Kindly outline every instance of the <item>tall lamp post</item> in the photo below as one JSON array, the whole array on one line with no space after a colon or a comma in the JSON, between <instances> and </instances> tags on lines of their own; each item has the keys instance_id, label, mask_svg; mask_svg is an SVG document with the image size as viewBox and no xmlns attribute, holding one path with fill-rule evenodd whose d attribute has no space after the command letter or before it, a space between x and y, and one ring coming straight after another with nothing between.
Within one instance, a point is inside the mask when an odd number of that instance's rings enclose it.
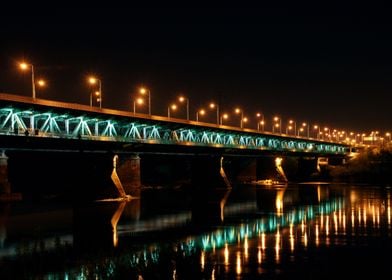
<instances>
[{"instance_id":1,"label":"tall lamp post","mask_svg":"<svg viewBox=\"0 0 392 280\"><path fill-rule=\"evenodd\" d=\"M318 131L315 133L317 133L316 138L319 139L322 137L320 136L321 130L319 125L318 125L314 125L313 129L314 127L314 130Z\"/></svg>"},{"instance_id":2,"label":"tall lamp post","mask_svg":"<svg viewBox=\"0 0 392 280\"><path fill-rule=\"evenodd\" d=\"M293 128L293 126L289 124L289 125L286 126L286 135L289 135L289 130L290 132Z\"/></svg>"},{"instance_id":3,"label":"tall lamp post","mask_svg":"<svg viewBox=\"0 0 392 280\"><path fill-rule=\"evenodd\" d=\"M99 99L100 107L101 109L102 107L102 89L101 80L95 77L91 76L90 78L89 76L88 82L92 85L98 84ZM92 106L92 102L91 101L90 106Z\"/></svg>"},{"instance_id":4,"label":"tall lamp post","mask_svg":"<svg viewBox=\"0 0 392 280\"><path fill-rule=\"evenodd\" d=\"M196 120L198 123L199 119L199 115L205 115L205 110L203 109L201 109L197 111L196 114Z\"/></svg>"},{"instance_id":5,"label":"tall lamp post","mask_svg":"<svg viewBox=\"0 0 392 280\"><path fill-rule=\"evenodd\" d=\"M309 138L309 123L303 122L302 125L302 127L306 127L307 129L307 138Z\"/></svg>"},{"instance_id":6,"label":"tall lamp post","mask_svg":"<svg viewBox=\"0 0 392 280\"><path fill-rule=\"evenodd\" d=\"M186 111L187 119L189 122L189 98L182 96L181 95L178 99L180 103L186 102Z\"/></svg>"},{"instance_id":7,"label":"tall lamp post","mask_svg":"<svg viewBox=\"0 0 392 280\"><path fill-rule=\"evenodd\" d=\"M99 91L95 91L94 93L97 98L97 102L100 102L100 93ZM92 107L93 101L93 92L91 92L90 95L90 107Z\"/></svg>"},{"instance_id":8,"label":"tall lamp post","mask_svg":"<svg viewBox=\"0 0 392 280\"><path fill-rule=\"evenodd\" d=\"M262 121L258 121L257 126L257 130L260 131L260 125L261 127L261 131L264 132L265 121L263 119Z\"/></svg>"},{"instance_id":9,"label":"tall lamp post","mask_svg":"<svg viewBox=\"0 0 392 280\"><path fill-rule=\"evenodd\" d=\"M324 127L324 134L326 137L324 138L328 137L329 142L331 140L330 129L328 127Z\"/></svg>"},{"instance_id":10,"label":"tall lamp post","mask_svg":"<svg viewBox=\"0 0 392 280\"><path fill-rule=\"evenodd\" d=\"M26 71L29 67L31 70L32 86L32 98L35 99L36 97L35 83L34 72L34 66L31 64L25 63L27 62L23 62L19 64L19 67L24 71Z\"/></svg>"},{"instance_id":11,"label":"tall lamp post","mask_svg":"<svg viewBox=\"0 0 392 280\"><path fill-rule=\"evenodd\" d=\"M281 130L281 118L277 116L275 116L273 120L274 120L274 122L272 128L273 131L271 132L275 132L274 128L276 127L279 128L280 135L282 133Z\"/></svg>"},{"instance_id":12,"label":"tall lamp post","mask_svg":"<svg viewBox=\"0 0 392 280\"><path fill-rule=\"evenodd\" d=\"M170 114L172 109L174 112L177 108L177 105L175 104L171 104L173 105L168 106L168 118L172 117L171 116Z\"/></svg>"},{"instance_id":13,"label":"tall lamp post","mask_svg":"<svg viewBox=\"0 0 392 280\"><path fill-rule=\"evenodd\" d=\"M225 113L221 115L220 118L220 125L223 125L223 121L225 118L225 120L229 118L229 115Z\"/></svg>"},{"instance_id":14,"label":"tall lamp post","mask_svg":"<svg viewBox=\"0 0 392 280\"><path fill-rule=\"evenodd\" d=\"M140 93L140 94L144 95L147 94L148 96L148 110L150 117L151 115L151 94L150 90L144 87L141 87L139 91Z\"/></svg>"},{"instance_id":15,"label":"tall lamp post","mask_svg":"<svg viewBox=\"0 0 392 280\"><path fill-rule=\"evenodd\" d=\"M133 113L136 114L136 105L142 105L144 102L143 98L137 98L137 99L133 101Z\"/></svg>"},{"instance_id":16,"label":"tall lamp post","mask_svg":"<svg viewBox=\"0 0 392 280\"><path fill-rule=\"evenodd\" d=\"M219 106L219 105L215 103L213 103L213 102L209 104L209 107L212 109L216 108L216 122L218 126L220 122L219 123L220 119Z\"/></svg>"},{"instance_id":17,"label":"tall lamp post","mask_svg":"<svg viewBox=\"0 0 392 280\"><path fill-rule=\"evenodd\" d=\"M297 132L297 128L296 121L292 120L289 120L289 125L292 126L294 125L294 134L296 137Z\"/></svg>"},{"instance_id":18,"label":"tall lamp post","mask_svg":"<svg viewBox=\"0 0 392 280\"><path fill-rule=\"evenodd\" d=\"M261 118L261 121L258 120L257 123L257 129L259 132L260 128L260 124L262 127L263 132L264 130L264 123L265 125L264 118L264 114L259 112L257 113L256 114L256 118L259 119Z\"/></svg>"},{"instance_id":19,"label":"tall lamp post","mask_svg":"<svg viewBox=\"0 0 392 280\"><path fill-rule=\"evenodd\" d=\"M388 142L388 143L391 142L391 133L390 132L386 132L385 135Z\"/></svg>"},{"instance_id":20,"label":"tall lamp post","mask_svg":"<svg viewBox=\"0 0 392 280\"><path fill-rule=\"evenodd\" d=\"M242 109L238 108L236 108L235 111L236 114L240 114L240 119L241 117L240 122L240 128L243 128L243 113Z\"/></svg>"}]
</instances>

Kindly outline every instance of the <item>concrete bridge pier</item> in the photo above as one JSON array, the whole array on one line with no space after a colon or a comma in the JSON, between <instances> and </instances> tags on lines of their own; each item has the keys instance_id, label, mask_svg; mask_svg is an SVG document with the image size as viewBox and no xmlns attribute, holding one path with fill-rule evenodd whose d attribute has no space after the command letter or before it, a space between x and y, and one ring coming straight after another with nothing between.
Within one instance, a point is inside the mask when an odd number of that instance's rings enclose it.
<instances>
[{"instance_id":1,"label":"concrete bridge pier","mask_svg":"<svg viewBox=\"0 0 392 280\"><path fill-rule=\"evenodd\" d=\"M257 178L257 159L252 157L231 157L228 159L227 166L227 175L230 179L231 180L235 182L243 183L255 181Z\"/></svg>"},{"instance_id":2,"label":"concrete bridge pier","mask_svg":"<svg viewBox=\"0 0 392 280\"><path fill-rule=\"evenodd\" d=\"M5 154L5 153L4 149L1 153L0 158L0 195L3 194L10 194L11 192L11 188L10 184L8 180L8 158Z\"/></svg>"},{"instance_id":3,"label":"concrete bridge pier","mask_svg":"<svg viewBox=\"0 0 392 280\"><path fill-rule=\"evenodd\" d=\"M256 158L252 157L242 158L238 157L234 157L230 158L229 162L228 175L233 181L238 182L245 183L268 179L281 181L286 182L288 181L283 167L284 159L281 157L265 156Z\"/></svg>"},{"instance_id":4,"label":"concrete bridge pier","mask_svg":"<svg viewBox=\"0 0 392 280\"><path fill-rule=\"evenodd\" d=\"M317 157L317 170L318 172L322 172L322 169L326 166L328 165L328 158L326 157Z\"/></svg>"},{"instance_id":5,"label":"concrete bridge pier","mask_svg":"<svg viewBox=\"0 0 392 280\"><path fill-rule=\"evenodd\" d=\"M298 165L297 176L299 180L304 180L315 179L319 177L320 176L320 172L321 170L319 165L319 161L317 157L302 157L298 158Z\"/></svg>"},{"instance_id":6,"label":"concrete bridge pier","mask_svg":"<svg viewBox=\"0 0 392 280\"><path fill-rule=\"evenodd\" d=\"M284 169L284 158L280 157L271 157L273 156L267 157L268 156L264 157L261 157L257 158L257 163L256 176L257 180L263 180L268 179L281 181L286 182L288 181Z\"/></svg>"},{"instance_id":7,"label":"concrete bridge pier","mask_svg":"<svg viewBox=\"0 0 392 280\"><path fill-rule=\"evenodd\" d=\"M138 154L133 154L129 156L123 155L121 159L117 158L118 164L117 162L116 170L118 178L121 183L126 195L130 195L133 197L140 197L141 185L141 177L140 162L140 158ZM116 187L118 187L117 184L119 183L115 183ZM121 195L122 194L120 189L119 191ZM115 182L116 178L112 181ZM113 172L112 174L112 180L113 178Z\"/></svg>"},{"instance_id":8,"label":"concrete bridge pier","mask_svg":"<svg viewBox=\"0 0 392 280\"><path fill-rule=\"evenodd\" d=\"M197 155L192 158L191 175L191 181L193 186L199 189L208 188L208 189L219 188L231 188L231 184L227 176L223 166L223 156L205 155L201 156Z\"/></svg>"}]
</instances>

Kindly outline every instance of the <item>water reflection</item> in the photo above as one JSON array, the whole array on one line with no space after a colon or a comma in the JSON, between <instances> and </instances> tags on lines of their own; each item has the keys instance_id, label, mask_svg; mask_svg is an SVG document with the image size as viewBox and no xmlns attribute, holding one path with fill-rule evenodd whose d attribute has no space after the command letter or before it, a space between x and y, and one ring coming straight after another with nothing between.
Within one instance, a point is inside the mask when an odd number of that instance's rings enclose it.
<instances>
[{"instance_id":1,"label":"water reflection","mask_svg":"<svg viewBox=\"0 0 392 280\"><path fill-rule=\"evenodd\" d=\"M7 224L7 218L9 214L10 204L8 203L2 203L4 204L0 204L0 248L4 248L4 244L7 236L7 232L6 228Z\"/></svg>"},{"instance_id":2,"label":"water reflection","mask_svg":"<svg viewBox=\"0 0 392 280\"><path fill-rule=\"evenodd\" d=\"M46 261L48 256L60 263L72 255L77 257L66 266L41 271L41 275L63 278L102 278L155 279L158 274L163 279L214 279L219 278L234 279L254 275L274 276L278 275L326 277L321 272L336 276L343 262L348 271L354 269L345 259L355 260L356 267L377 269L376 274L387 268L381 258L381 253L390 251L391 237L391 197L389 189L322 185L291 185L283 187L242 186L231 191L221 190L199 194L191 193L190 197L169 200L178 207L156 209L153 215L143 207L160 205L155 199L168 199L163 194L151 200L141 196L141 200L121 203L98 203L91 205L79 205L73 208L73 219L72 230L73 244L70 250L56 250L63 256L55 258L46 251ZM8 213L3 206L0 221L0 226L8 235ZM192 203L187 208L181 203L189 198ZM7 248L7 238L2 237L3 243ZM0 277L4 271L0 261Z\"/></svg>"},{"instance_id":3,"label":"water reflection","mask_svg":"<svg viewBox=\"0 0 392 280\"><path fill-rule=\"evenodd\" d=\"M193 192L192 201L192 222L198 225L203 224L212 224L219 223L224 221L225 211L225 206L230 195L232 188L223 188L221 189L217 189L205 190L201 191L199 190ZM208 217L208 219L205 218Z\"/></svg>"}]
</instances>

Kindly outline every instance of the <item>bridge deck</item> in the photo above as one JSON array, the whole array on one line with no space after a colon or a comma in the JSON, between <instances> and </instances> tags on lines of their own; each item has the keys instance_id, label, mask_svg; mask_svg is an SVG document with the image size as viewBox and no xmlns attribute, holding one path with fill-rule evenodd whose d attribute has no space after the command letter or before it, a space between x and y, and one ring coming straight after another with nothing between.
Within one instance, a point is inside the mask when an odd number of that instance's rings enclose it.
<instances>
[{"instance_id":1,"label":"bridge deck","mask_svg":"<svg viewBox=\"0 0 392 280\"><path fill-rule=\"evenodd\" d=\"M30 136L55 138L134 143L176 145L195 146L266 151L274 151L295 153L330 154L346 154L349 146L341 143L328 142L315 139L260 131L227 126L152 115L140 114L112 109L92 107L85 105L47 100L15 95L0 93L0 134L4 136L13 136L25 133Z\"/></svg>"}]
</instances>

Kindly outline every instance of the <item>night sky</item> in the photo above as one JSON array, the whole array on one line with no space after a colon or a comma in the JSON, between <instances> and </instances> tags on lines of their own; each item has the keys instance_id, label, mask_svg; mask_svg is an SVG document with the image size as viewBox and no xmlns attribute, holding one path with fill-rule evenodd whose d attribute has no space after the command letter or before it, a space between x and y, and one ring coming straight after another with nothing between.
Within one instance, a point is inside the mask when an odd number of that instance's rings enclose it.
<instances>
[{"instance_id":1,"label":"night sky","mask_svg":"<svg viewBox=\"0 0 392 280\"><path fill-rule=\"evenodd\" d=\"M103 107L132 111L132 100L141 84L150 87L153 114L167 115L167 107L181 93L190 98L191 120L195 118L195 110L205 106L211 101L219 101L222 112L231 113L231 124L239 125L239 117L233 115L233 108L239 104L254 123L248 126L256 127L254 115L258 110L264 113L269 131L272 117L277 114L283 118L283 128L290 117L299 123L304 121L344 130L358 132L376 130L386 131L391 129L392 113L392 25L387 10L382 7L330 7L320 6L303 9L299 7L261 8L184 9L180 8L153 9L121 7L115 8L83 8L49 7L50 11L25 10L12 12L3 11L0 21L0 92L31 96L31 77L17 68L17 63L24 59L34 64L36 77L44 77L49 83L47 89L37 89L37 97L62 101L89 104L90 89L85 78L90 74L96 74L102 81ZM213 122L215 116L212 112L204 120ZM185 117L184 110L174 116Z\"/></svg>"}]
</instances>

